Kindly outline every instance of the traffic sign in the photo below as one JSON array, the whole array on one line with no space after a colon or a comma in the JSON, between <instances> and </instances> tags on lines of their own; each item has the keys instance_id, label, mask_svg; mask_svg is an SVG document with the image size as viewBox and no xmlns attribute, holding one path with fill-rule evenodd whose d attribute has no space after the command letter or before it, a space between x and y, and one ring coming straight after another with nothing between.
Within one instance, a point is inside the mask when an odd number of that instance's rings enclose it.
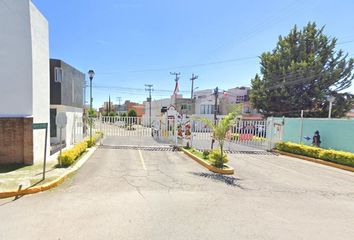
<instances>
[{"instance_id":1,"label":"traffic sign","mask_svg":"<svg viewBox=\"0 0 354 240\"><path fill-rule=\"evenodd\" d=\"M65 128L67 124L67 117L65 112L58 112L56 116L56 123L57 127L61 128Z\"/></svg>"}]
</instances>

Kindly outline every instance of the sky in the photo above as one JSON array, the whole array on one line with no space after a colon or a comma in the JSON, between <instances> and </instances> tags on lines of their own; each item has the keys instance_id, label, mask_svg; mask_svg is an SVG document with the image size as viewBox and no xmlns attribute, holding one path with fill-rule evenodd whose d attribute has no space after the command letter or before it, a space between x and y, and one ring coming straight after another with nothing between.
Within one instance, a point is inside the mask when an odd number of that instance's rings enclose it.
<instances>
[{"instance_id":1,"label":"sky","mask_svg":"<svg viewBox=\"0 0 354 240\"><path fill-rule=\"evenodd\" d=\"M96 73L93 82L93 91L94 107L99 107L110 96L114 103L118 103L118 96L123 101L128 100L140 102L145 101L147 94L144 84L153 84L153 99L165 98L171 95L175 87L174 76L169 72L180 72L179 90L185 96L190 97L192 73L199 75L193 86L201 89L211 89L218 86L221 90L239 86L250 86L250 81L260 69L258 56L266 51L270 51L275 47L279 35L286 35L295 24L301 28L310 21L314 21L320 26L325 25L325 34L338 39L338 49L342 49L354 58L354 22L351 17L354 9L354 1L350 0L335 1L331 0L271 0L267 1L255 0L148 0L64 0L58 1L32 0L49 22L50 46L50 57L62 60L85 73L92 68ZM348 91L354 93L354 85Z\"/></svg>"}]
</instances>

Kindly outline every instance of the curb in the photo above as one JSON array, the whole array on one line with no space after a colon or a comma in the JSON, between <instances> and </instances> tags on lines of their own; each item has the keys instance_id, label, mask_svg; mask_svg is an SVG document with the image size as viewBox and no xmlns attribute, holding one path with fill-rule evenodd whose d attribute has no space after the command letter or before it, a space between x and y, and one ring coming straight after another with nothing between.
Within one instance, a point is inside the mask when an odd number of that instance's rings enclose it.
<instances>
[{"instance_id":1,"label":"curb","mask_svg":"<svg viewBox=\"0 0 354 240\"><path fill-rule=\"evenodd\" d=\"M283 155L284 155L296 158L303 160L312 162L332 167L343 170L347 171L354 172L354 167L347 166L331 162L319 159L309 157L295 154L282 151L278 150L273 150L273 152Z\"/></svg>"},{"instance_id":2,"label":"curb","mask_svg":"<svg viewBox=\"0 0 354 240\"><path fill-rule=\"evenodd\" d=\"M191 158L210 171L216 173L228 175L233 175L234 173L234 169L231 167L225 164L223 165L227 167L226 169L221 169L213 166L202 159L201 159L188 151L182 148L179 149Z\"/></svg>"},{"instance_id":3,"label":"curb","mask_svg":"<svg viewBox=\"0 0 354 240\"><path fill-rule=\"evenodd\" d=\"M66 172L60 176L56 179L48 183L38 186L31 187L21 190L16 190L4 192L0 192L0 199L2 198L15 197L25 195L32 194L48 190L53 188L59 185L64 182L67 178L74 174L75 172L81 168L81 167L97 149L97 146L91 148L83 155L81 159Z\"/></svg>"}]
</instances>

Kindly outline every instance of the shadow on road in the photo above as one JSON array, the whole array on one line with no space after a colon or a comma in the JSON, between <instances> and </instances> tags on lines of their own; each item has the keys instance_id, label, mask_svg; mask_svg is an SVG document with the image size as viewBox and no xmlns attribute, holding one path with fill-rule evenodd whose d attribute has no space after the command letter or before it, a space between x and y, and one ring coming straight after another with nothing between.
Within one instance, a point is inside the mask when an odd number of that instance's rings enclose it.
<instances>
[{"instance_id":1,"label":"shadow on road","mask_svg":"<svg viewBox=\"0 0 354 240\"><path fill-rule=\"evenodd\" d=\"M229 186L236 187L245 190L239 183L239 182L241 179L236 178L232 176L226 176L221 174L213 173L194 172L189 172L192 174L196 176L212 179L212 180L222 182Z\"/></svg>"}]
</instances>

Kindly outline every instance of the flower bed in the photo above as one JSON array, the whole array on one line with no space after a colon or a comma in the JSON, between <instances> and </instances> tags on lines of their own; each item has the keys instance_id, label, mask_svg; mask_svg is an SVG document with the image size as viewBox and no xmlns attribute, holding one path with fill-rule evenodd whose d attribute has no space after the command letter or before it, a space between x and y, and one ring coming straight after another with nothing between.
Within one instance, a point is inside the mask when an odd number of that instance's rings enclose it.
<instances>
[{"instance_id":1,"label":"flower bed","mask_svg":"<svg viewBox=\"0 0 354 240\"><path fill-rule=\"evenodd\" d=\"M209 170L216 173L225 174L234 174L234 169L231 167L225 164L227 161L227 155L225 154L223 158L223 163L224 161L223 167L221 168L215 166L217 161L214 156L218 157L219 153L218 152L220 151L215 150L208 154L205 153L207 152L202 152L193 148L181 148L182 151L200 164L205 167Z\"/></svg>"},{"instance_id":2,"label":"flower bed","mask_svg":"<svg viewBox=\"0 0 354 240\"><path fill-rule=\"evenodd\" d=\"M283 142L276 144L275 149L282 151L296 154L306 156L336 163L352 167L354 167L354 153L339 151L328 149L323 149L316 147L299 144L288 142Z\"/></svg>"},{"instance_id":3,"label":"flower bed","mask_svg":"<svg viewBox=\"0 0 354 240\"><path fill-rule=\"evenodd\" d=\"M62 154L58 156L58 160L60 166L60 163L62 167L68 167L74 163L86 150L86 149L91 147L95 145L99 138L103 137L103 133L97 132L92 138L92 142L89 138L77 144L71 148L62 152Z\"/></svg>"}]
</instances>

